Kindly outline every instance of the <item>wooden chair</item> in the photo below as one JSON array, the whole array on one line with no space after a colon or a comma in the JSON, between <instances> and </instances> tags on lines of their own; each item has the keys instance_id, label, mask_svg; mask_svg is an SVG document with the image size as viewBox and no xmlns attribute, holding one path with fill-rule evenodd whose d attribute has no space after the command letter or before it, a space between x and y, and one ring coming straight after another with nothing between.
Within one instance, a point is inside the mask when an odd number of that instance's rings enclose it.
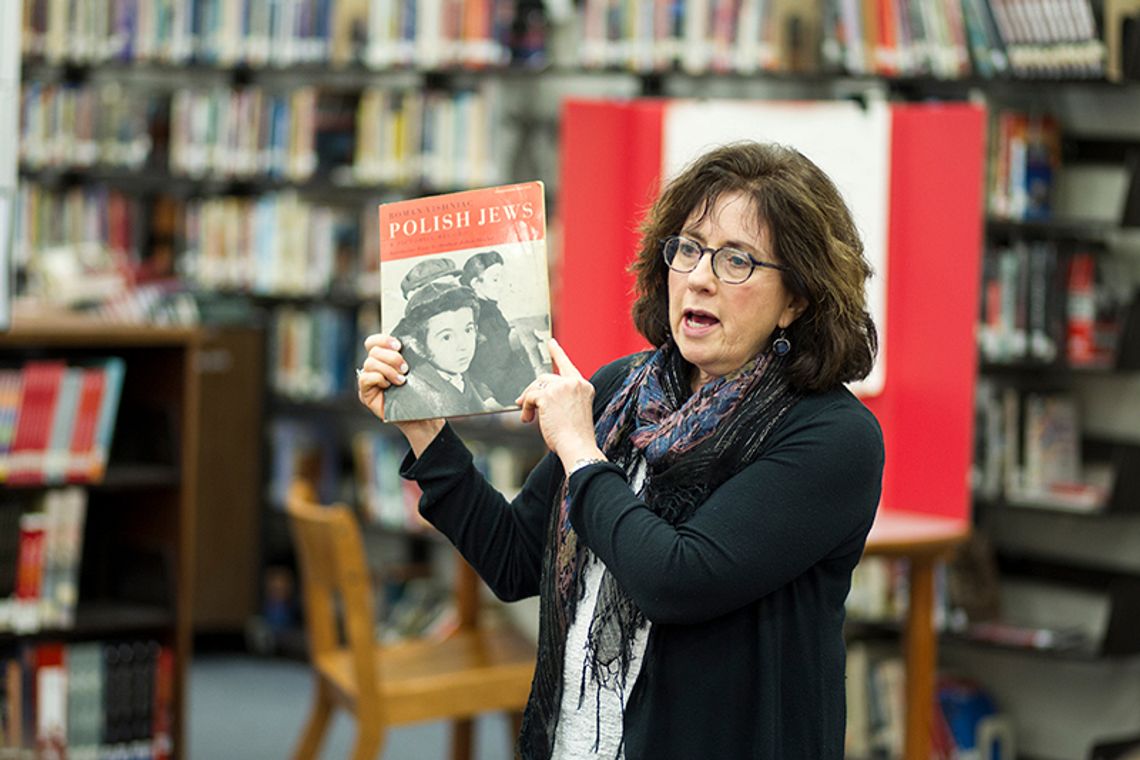
<instances>
[{"instance_id":1,"label":"wooden chair","mask_svg":"<svg viewBox=\"0 0 1140 760\"><path fill-rule=\"evenodd\" d=\"M298 555L311 665L315 676L315 700L294 753L296 760L316 758L334 708L340 705L354 717L357 732L351 759L372 760L380 753L388 727L428 720L453 719L452 758L470 758L473 715L506 710L512 714L512 746L531 684L535 656L533 644L506 627L494 631L477 624L474 572L460 559L462 584L458 630L441 640L417 640L388 645L376 643L372 588L360 530L350 509L341 503L325 507L317 502L312 484L299 480L291 485L287 510Z\"/></svg>"}]
</instances>

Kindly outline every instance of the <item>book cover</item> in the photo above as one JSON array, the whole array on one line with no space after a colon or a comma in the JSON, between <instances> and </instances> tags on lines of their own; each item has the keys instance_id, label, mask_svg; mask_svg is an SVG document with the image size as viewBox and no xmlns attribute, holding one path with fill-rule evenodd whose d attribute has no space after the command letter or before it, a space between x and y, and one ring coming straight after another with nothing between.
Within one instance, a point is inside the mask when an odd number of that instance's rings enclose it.
<instances>
[{"instance_id":1,"label":"book cover","mask_svg":"<svg viewBox=\"0 0 1140 760\"><path fill-rule=\"evenodd\" d=\"M82 373L68 453L65 480L70 483L82 483L88 481L86 464L95 442L97 424L106 382L106 374L101 366L91 366L82 368Z\"/></svg>"},{"instance_id":2,"label":"book cover","mask_svg":"<svg viewBox=\"0 0 1140 760\"><path fill-rule=\"evenodd\" d=\"M46 519L42 512L30 512L22 515L19 522L19 541L15 593L15 604L12 623L13 630L20 633L37 631L39 627L39 609L42 586L43 556L46 528L45 523Z\"/></svg>"},{"instance_id":3,"label":"book cover","mask_svg":"<svg viewBox=\"0 0 1140 760\"><path fill-rule=\"evenodd\" d=\"M173 755L173 748L175 689L175 669L174 654L170 647L152 644L157 650L154 654L154 690L152 710L152 742L153 760L169 760Z\"/></svg>"},{"instance_id":4,"label":"book cover","mask_svg":"<svg viewBox=\"0 0 1140 760\"><path fill-rule=\"evenodd\" d=\"M12 441L16 425L22 391L23 374L21 370L17 368L0 369L0 483L6 482L9 465L9 460Z\"/></svg>"},{"instance_id":5,"label":"book cover","mask_svg":"<svg viewBox=\"0 0 1140 760\"><path fill-rule=\"evenodd\" d=\"M104 373L104 390L101 400L95 431L95 436L87 466L88 482L100 482L104 476L110 451L126 367L125 361L119 357L108 357L101 360Z\"/></svg>"},{"instance_id":6,"label":"book cover","mask_svg":"<svg viewBox=\"0 0 1140 760\"><path fill-rule=\"evenodd\" d=\"M44 642L36 646L35 685L35 735L36 757L45 760L64 760L67 755L66 737L67 717L66 713L68 686L64 661L64 645L59 642Z\"/></svg>"},{"instance_id":7,"label":"book cover","mask_svg":"<svg viewBox=\"0 0 1140 760\"><path fill-rule=\"evenodd\" d=\"M11 444L7 481L12 484L32 484L41 483L43 479L43 468L51 434L51 424L65 370L65 362L53 360L34 360L27 363L24 368L23 384L16 425Z\"/></svg>"},{"instance_id":8,"label":"book cover","mask_svg":"<svg viewBox=\"0 0 1140 760\"><path fill-rule=\"evenodd\" d=\"M462 416L518 408L514 400L535 377L551 368L546 346L551 330L549 284L546 254L546 225L543 183L535 181L380 204L381 330L400 339L409 368L406 383L385 391L384 418L389 421Z\"/></svg>"},{"instance_id":9,"label":"book cover","mask_svg":"<svg viewBox=\"0 0 1140 760\"><path fill-rule=\"evenodd\" d=\"M43 483L54 485L64 482L66 474L71 439L75 421L83 370L79 367L66 367L61 379L57 403L51 420L50 431L42 469Z\"/></svg>"},{"instance_id":10,"label":"book cover","mask_svg":"<svg viewBox=\"0 0 1140 760\"><path fill-rule=\"evenodd\" d=\"M66 644L65 657L68 687L67 720L68 760L94 760L98 759L102 723L103 697L102 644L97 641L84 641Z\"/></svg>"}]
</instances>

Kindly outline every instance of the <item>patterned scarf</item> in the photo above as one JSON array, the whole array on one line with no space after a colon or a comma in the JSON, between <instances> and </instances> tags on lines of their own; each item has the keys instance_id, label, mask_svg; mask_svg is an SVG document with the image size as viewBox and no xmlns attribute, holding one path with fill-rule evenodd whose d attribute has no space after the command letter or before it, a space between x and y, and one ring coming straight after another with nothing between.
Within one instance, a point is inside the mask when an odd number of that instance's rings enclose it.
<instances>
[{"instance_id":1,"label":"patterned scarf","mask_svg":"<svg viewBox=\"0 0 1140 760\"><path fill-rule=\"evenodd\" d=\"M595 424L596 441L609 459L631 475L643 456L647 476L641 496L648 508L674 526L684 523L716 488L760 456L770 431L799 397L789 388L785 371L786 358L767 350L736 372L706 383L696 393L691 392L691 368L671 341L655 351L639 357ZM563 668L567 630L584 591L586 548L570 525L567 485L564 480L549 522L547 540L556 550L546 552L541 582L539 648L532 695L526 709L520 741L521 756L527 760L551 757L563 690ZM623 692L632 654L632 644L638 631L647 624L645 617L608 571L604 572L588 634L585 672L602 688Z\"/></svg>"}]
</instances>

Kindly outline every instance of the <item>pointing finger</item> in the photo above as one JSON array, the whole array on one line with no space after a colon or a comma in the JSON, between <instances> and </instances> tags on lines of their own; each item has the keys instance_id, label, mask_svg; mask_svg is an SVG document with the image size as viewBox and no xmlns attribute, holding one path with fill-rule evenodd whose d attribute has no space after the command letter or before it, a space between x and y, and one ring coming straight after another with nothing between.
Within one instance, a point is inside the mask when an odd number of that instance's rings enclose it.
<instances>
[{"instance_id":1,"label":"pointing finger","mask_svg":"<svg viewBox=\"0 0 1140 760\"><path fill-rule=\"evenodd\" d=\"M581 379L582 375L574 365L560 345L555 339L551 338L548 342L548 346L553 362L555 369L560 376L576 379Z\"/></svg>"}]
</instances>

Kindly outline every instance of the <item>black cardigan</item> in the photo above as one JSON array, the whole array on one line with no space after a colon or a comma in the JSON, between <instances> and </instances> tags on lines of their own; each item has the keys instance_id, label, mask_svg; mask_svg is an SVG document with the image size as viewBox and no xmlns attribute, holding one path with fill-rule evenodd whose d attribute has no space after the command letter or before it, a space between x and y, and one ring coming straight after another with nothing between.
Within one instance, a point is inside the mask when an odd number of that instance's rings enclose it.
<instances>
[{"instance_id":1,"label":"black cardigan","mask_svg":"<svg viewBox=\"0 0 1140 760\"><path fill-rule=\"evenodd\" d=\"M884 455L881 431L875 417L849 392L843 388L802 398L773 430L764 456L719 487L688 521L674 528L636 499L619 468L609 464L589 465L570 479L571 523L585 544L599 557L652 623L643 667L624 714L626 757L630 760L693 759L842 760L845 724L845 647L842 630L851 572L859 559L879 500ZM420 512L455 544L501 600L512 601L537 594L548 513L565 472L556 456L549 453L531 473L519 495L509 504L473 467L471 454L447 425L417 460L407 457L400 472L423 487ZM594 376L595 416L620 385L630 357L605 366Z\"/></svg>"}]
</instances>

